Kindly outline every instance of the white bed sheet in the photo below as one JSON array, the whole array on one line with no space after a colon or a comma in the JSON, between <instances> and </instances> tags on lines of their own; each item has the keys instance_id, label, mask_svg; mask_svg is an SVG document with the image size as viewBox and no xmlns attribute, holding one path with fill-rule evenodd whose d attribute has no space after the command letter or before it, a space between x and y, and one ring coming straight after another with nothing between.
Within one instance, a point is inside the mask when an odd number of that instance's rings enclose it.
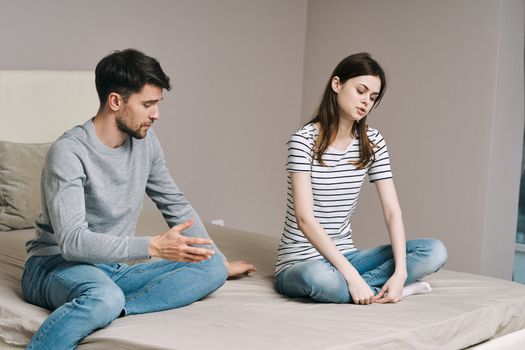
<instances>
[{"instance_id":1,"label":"white bed sheet","mask_svg":"<svg viewBox=\"0 0 525 350\"><path fill-rule=\"evenodd\" d=\"M399 304L363 306L313 303L306 300L284 298L272 289L273 264L278 241L275 237L245 232L209 225L210 234L226 255L232 259L246 259L256 264L258 271L250 277L227 281L219 291L204 299L184 308L151 314L130 316L115 320L109 327L95 332L84 340L78 349L332 349L460 349L525 328L525 286L511 282L480 276L444 270L426 278L433 288L433 293L409 297ZM25 303L21 297L19 283L25 257L22 244L33 234L32 230L0 232L0 340L9 345L24 345L48 315L47 310ZM164 224L155 216L140 223L139 231L150 234L162 232Z\"/></svg>"}]
</instances>

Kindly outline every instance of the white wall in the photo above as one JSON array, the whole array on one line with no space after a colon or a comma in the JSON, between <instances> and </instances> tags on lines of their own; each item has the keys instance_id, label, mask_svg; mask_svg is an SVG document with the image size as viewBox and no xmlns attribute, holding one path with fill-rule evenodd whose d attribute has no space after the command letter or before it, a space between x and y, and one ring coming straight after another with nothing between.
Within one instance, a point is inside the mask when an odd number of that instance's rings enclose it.
<instances>
[{"instance_id":1,"label":"white wall","mask_svg":"<svg viewBox=\"0 0 525 350\"><path fill-rule=\"evenodd\" d=\"M308 4L308 17L302 110L303 120L308 119L333 68L347 54L368 50L385 68L389 85L382 104L369 119L369 124L382 132L389 146L397 188L404 214L408 238L431 236L443 239L449 250L448 268L507 278L511 278L523 129L523 1L462 0L430 1L399 0L393 1L330 1L310 0ZM363 246L372 246L388 240L375 190L368 185L361 197L357 214L353 222L355 240Z\"/></svg>"},{"instance_id":2,"label":"white wall","mask_svg":"<svg viewBox=\"0 0 525 350\"><path fill-rule=\"evenodd\" d=\"M0 69L93 69L98 61L112 50L133 47L159 59L164 69L173 80L173 90L167 93L161 108L161 119L155 127L165 151L168 164L176 181L205 220L221 218L231 227L280 235L285 201L285 144L291 131L296 127L300 116L307 2L303 0L207 0L149 1L101 0L85 1L51 0L45 2L0 0ZM13 116L0 116L3 123Z\"/></svg>"}]
</instances>

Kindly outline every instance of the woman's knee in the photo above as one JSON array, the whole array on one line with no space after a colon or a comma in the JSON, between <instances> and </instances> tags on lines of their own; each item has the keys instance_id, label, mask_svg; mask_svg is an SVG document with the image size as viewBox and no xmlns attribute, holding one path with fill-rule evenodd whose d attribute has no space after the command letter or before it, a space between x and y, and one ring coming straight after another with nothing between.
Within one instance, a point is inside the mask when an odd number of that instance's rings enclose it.
<instances>
[{"instance_id":1,"label":"woman's knee","mask_svg":"<svg viewBox=\"0 0 525 350\"><path fill-rule=\"evenodd\" d=\"M442 241L437 239L428 239L429 245L430 255L429 253L430 260L429 264L434 273L441 268L446 262L448 258L448 253L446 247Z\"/></svg>"},{"instance_id":2,"label":"woman's knee","mask_svg":"<svg viewBox=\"0 0 525 350\"><path fill-rule=\"evenodd\" d=\"M437 239L419 239L417 240L412 240L407 242L407 268L408 274L407 283L410 283L437 271L444 265L447 259L447 250L443 242Z\"/></svg>"},{"instance_id":3,"label":"woman's knee","mask_svg":"<svg viewBox=\"0 0 525 350\"><path fill-rule=\"evenodd\" d=\"M308 297L320 302L335 303L347 303L350 301L348 289L346 282L339 272L329 264L321 261L299 263L302 265L290 267L291 271L285 271L280 284L280 289L283 294L294 297Z\"/></svg>"}]
</instances>

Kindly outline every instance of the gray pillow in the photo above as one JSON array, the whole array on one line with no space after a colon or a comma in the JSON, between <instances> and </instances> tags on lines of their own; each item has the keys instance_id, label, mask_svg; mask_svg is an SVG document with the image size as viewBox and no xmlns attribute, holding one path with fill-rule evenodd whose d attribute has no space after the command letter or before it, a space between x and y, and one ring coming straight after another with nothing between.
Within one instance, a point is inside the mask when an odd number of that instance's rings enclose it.
<instances>
[{"instance_id":1,"label":"gray pillow","mask_svg":"<svg viewBox=\"0 0 525 350\"><path fill-rule=\"evenodd\" d=\"M46 155L52 143L40 144L23 144L4 141L0 141L0 230L5 231L17 229L21 229L33 227L35 218L41 213L40 177Z\"/></svg>"}]
</instances>

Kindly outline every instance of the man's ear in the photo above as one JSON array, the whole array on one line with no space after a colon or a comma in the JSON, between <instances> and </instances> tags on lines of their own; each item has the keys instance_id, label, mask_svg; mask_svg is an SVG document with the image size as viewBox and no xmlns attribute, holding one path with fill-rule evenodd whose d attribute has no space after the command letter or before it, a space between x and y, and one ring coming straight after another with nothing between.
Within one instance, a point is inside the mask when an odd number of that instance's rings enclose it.
<instances>
[{"instance_id":1,"label":"man's ear","mask_svg":"<svg viewBox=\"0 0 525 350\"><path fill-rule=\"evenodd\" d=\"M115 112L119 110L122 107L123 101L122 97L117 93L113 92L108 95L108 97L107 102L110 109Z\"/></svg>"},{"instance_id":2,"label":"man's ear","mask_svg":"<svg viewBox=\"0 0 525 350\"><path fill-rule=\"evenodd\" d=\"M332 90L336 93L338 93L340 89L341 85L340 80L338 76L334 76L332 79L331 86Z\"/></svg>"}]
</instances>

